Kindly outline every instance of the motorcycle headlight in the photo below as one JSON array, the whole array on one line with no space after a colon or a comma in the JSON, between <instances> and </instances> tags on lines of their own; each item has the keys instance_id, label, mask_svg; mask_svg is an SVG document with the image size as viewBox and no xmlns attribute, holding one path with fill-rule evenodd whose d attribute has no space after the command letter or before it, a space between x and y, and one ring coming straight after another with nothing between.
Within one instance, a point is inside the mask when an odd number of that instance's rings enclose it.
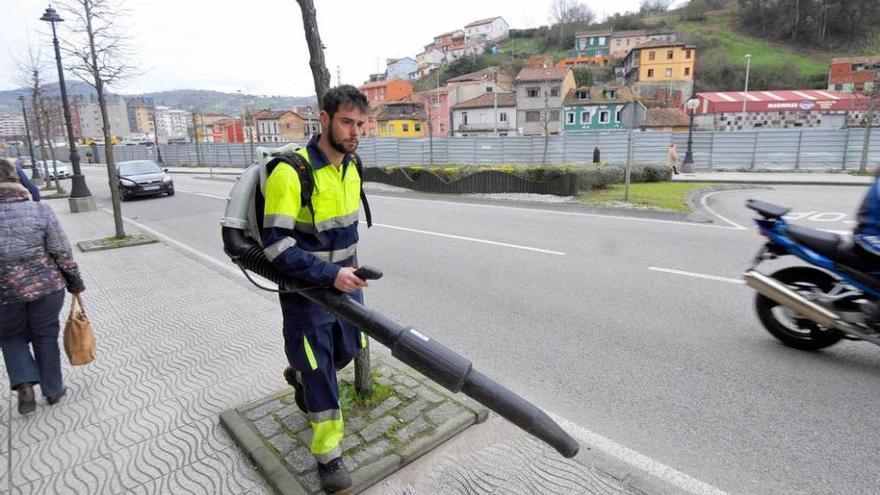
<instances>
[{"instance_id":1,"label":"motorcycle headlight","mask_svg":"<svg viewBox=\"0 0 880 495\"><path fill-rule=\"evenodd\" d=\"M133 187L137 185L136 184L135 182L131 180L123 178L120 178L120 183L125 186L129 187Z\"/></svg>"}]
</instances>

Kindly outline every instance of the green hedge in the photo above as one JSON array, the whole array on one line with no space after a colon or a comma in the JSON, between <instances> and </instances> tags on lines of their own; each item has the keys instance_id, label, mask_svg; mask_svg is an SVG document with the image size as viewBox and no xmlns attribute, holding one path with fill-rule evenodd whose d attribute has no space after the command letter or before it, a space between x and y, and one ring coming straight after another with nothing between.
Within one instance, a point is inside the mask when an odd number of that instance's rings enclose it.
<instances>
[{"instance_id":1,"label":"green hedge","mask_svg":"<svg viewBox=\"0 0 880 495\"><path fill-rule=\"evenodd\" d=\"M384 170L389 173L400 167L412 180L417 180L422 173L427 170L433 173L446 182L450 182L476 172L489 170L506 172L522 178L538 182L555 179L567 173L575 173L578 178L578 189L585 190L600 188L604 188L617 183L623 183L625 178L625 167L620 165L557 165L551 166L505 165L480 166L476 165L452 165L429 167L419 166L397 167L385 167ZM631 172L631 182L635 183L644 182L661 182L671 180L672 172L669 167L654 165L633 165Z\"/></svg>"}]
</instances>

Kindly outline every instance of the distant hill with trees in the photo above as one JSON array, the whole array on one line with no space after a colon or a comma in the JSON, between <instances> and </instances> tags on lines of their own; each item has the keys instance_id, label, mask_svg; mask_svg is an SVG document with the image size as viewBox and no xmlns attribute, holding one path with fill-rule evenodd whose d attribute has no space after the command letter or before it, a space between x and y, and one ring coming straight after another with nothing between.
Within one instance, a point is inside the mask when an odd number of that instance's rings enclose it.
<instances>
[{"instance_id":1,"label":"distant hill with trees","mask_svg":"<svg viewBox=\"0 0 880 495\"><path fill-rule=\"evenodd\" d=\"M805 89L826 87L829 61L832 57L880 54L880 0L693 0L672 11L670 0L643 0L638 12L615 13L600 24L586 5L574 0L555 0L551 12L551 24L529 29L511 29L508 39L498 44L497 52L459 59L442 68L439 75L440 84L453 77L495 65L514 75L525 65L528 58L537 55L547 55L553 60L572 55L576 32L599 30L671 30L677 32L681 41L697 45L696 83L698 91L721 91L742 89L745 77L745 54L751 54L750 89ZM416 82L416 90L430 89L436 85L435 75ZM606 71L594 71L594 80L601 81L610 74Z\"/></svg>"},{"instance_id":2,"label":"distant hill with trees","mask_svg":"<svg viewBox=\"0 0 880 495\"><path fill-rule=\"evenodd\" d=\"M240 98L238 93L229 93L205 90L182 89L141 94L121 95L125 97L142 97L153 98L157 105L166 106L188 110L193 109L200 112L236 115L240 114L242 102L250 110L262 109L266 108L275 110L288 109L297 106L316 106L317 102L315 97L302 97L251 95L244 95ZM22 94L29 94L25 88L13 90L0 91L0 114L19 114L21 110L17 97ZM85 83L74 81L67 82L68 92L71 96L83 96L94 95L94 89ZM60 94L57 83L46 85L43 93L51 98ZM120 95L107 92L107 97L116 97Z\"/></svg>"}]
</instances>

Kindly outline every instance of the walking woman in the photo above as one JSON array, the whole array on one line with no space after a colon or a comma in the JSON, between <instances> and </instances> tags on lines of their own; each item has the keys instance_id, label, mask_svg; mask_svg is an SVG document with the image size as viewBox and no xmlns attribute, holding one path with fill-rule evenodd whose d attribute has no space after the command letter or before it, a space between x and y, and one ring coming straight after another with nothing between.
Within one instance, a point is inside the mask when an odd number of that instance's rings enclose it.
<instances>
[{"instance_id":1,"label":"walking woman","mask_svg":"<svg viewBox=\"0 0 880 495\"><path fill-rule=\"evenodd\" d=\"M64 301L64 289L73 294L82 292L85 287L67 240L53 211L45 204L30 201L28 191L20 183L15 167L8 160L0 159L0 345L12 389L17 391L19 413L26 414L34 411L36 405L33 385L39 384L42 394L50 405L57 403L67 392L62 380L58 337L60 329L59 317Z\"/></svg>"}]
</instances>

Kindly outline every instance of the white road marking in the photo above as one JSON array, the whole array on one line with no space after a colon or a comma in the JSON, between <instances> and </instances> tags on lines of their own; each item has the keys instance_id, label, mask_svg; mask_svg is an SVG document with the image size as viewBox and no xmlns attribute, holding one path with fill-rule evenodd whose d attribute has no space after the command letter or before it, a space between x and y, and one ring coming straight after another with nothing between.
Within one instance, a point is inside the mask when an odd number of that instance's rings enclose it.
<instances>
[{"instance_id":1,"label":"white road marking","mask_svg":"<svg viewBox=\"0 0 880 495\"><path fill-rule=\"evenodd\" d=\"M440 200L431 200L382 195L377 193L371 193L369 197L380 197L386 199L421 202L426 202L478 208L509 210L537 212L538 213L565 216L572 216L598 218L629 221L665 224L678 225L692 227L707 228L727 230L748 230L742 226L731 227L720 225L712 225L689 222L669 220L664 220L636 217L561 211L522 207L480 204L465 202L459 202Z\"/></svg>"},{"instance_id":2,"label":"white road marking","mask_svg":"<svg viewBox=\"0 0 880 495\"><path fill-rule=\"evenodd\" d=\"M409 228L373 223L373 226L381 227L398 230L435 236L480 243L525 250L530 251L553 255L564 256L564 252L555 251L520 245L499 242L455 235Z\"/></svg>"},{"instance_id":3,"label":"white road marking","mask_svg":"<svg viewBox=\"0 0 880 495\"><path fill-rule=\"evenodd\" d=\"M700 201L701 205L705 208L712 214L721 220L727 223L732 226L737 230L748 230L747 228L740 225L730 220L716 212L712 208L708 206L707 202L707 198L711 196L720 193L727 192L729 191L716 191L705 195L701 197Z\"/></svg>"},{"instance_id":4,"label":"white road marking","mask_svg":"<svg viewBox=\"0 0 880 495\"><path fill-rule=\"evenodd\" d=\"M655 267L648 267L648 270L692 277L710 280L739 284L744 284L743 280L698 273L683 271L674 269Z\"/></svg>"},{"instance_id":5,"label":"white road marking","mask_svg":"<svg viewBox=\"0 0 880 495\"><path fill-rule=\"evenodd\" d=\"M226 197L213 195L205 193L198 192L179 189L180 188L175 188L176 191L179 192L190 194L207 197L217 199L224 200L229 199Z\"/></svg>"},{"instance_id":6,"label":"white road marking","mask_svg":"<svg viewBox=\"0 0 880 495\"><path fill-rule=\"evenodd\" d=\"M600 450L656 477L684 491L697 495L727 495L724 491L641 454L548 411L548 415L584 446L588 445L595 449Z\"/></svg>"}]
</instances>

